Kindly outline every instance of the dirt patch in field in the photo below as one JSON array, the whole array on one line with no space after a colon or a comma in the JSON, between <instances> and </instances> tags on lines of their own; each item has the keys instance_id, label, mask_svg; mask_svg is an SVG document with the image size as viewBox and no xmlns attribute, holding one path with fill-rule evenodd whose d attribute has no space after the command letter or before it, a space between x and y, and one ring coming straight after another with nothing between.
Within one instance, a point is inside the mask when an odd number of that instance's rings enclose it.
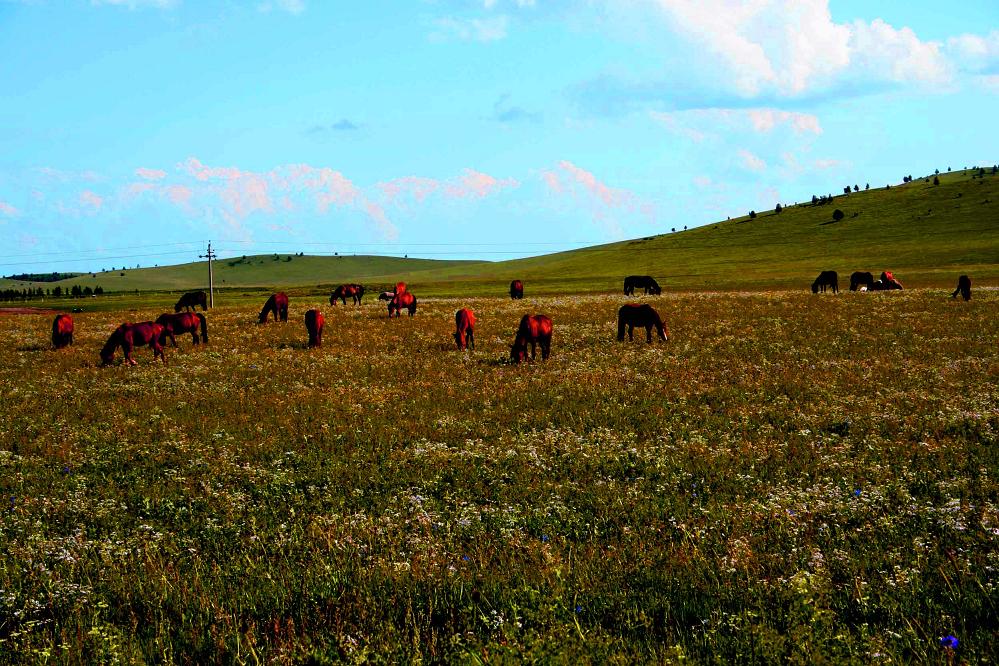
<instances>
[{"instance_id":1,"label":"dirt patch in field","mask_svg":"<svg viewBox=\"0 0 999 666\"><path fill-rule=\"evenodd\" d=\"M0 308L0 315L26 315L24 314L38 315L55 314L59 311L55 310L42 308L22 307L15 307L13 308Z\"/></svg>"}]
</instances>

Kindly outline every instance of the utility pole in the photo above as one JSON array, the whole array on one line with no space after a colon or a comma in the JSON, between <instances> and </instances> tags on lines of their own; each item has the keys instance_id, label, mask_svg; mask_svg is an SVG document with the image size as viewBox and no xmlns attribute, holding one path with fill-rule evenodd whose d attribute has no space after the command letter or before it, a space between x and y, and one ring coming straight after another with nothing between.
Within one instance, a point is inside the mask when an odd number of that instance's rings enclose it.
<instances>
[{"instance_id":1,"label":"utility pole","mask_svg":"<svg viewBox=\"0 0 999 666\"><path fill-rule=\"evenodd\" d=\"M213 273L212 261L216 258L216 254L213 251L211 245L211 241L209 241L206 255L199 255L199 258L206 258L208 262L209 292L209 307L214 308L214 296Z\"/></svg>"}]
</instances>

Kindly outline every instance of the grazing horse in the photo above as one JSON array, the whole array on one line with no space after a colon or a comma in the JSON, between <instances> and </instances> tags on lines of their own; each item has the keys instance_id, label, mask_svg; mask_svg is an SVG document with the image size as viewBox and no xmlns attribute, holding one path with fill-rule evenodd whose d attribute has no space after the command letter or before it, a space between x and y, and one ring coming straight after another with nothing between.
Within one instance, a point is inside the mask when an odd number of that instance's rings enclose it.
<instances>
[{"instance_id":1,"label":"grazing horse","mask_svg":"<svg viewBox=\"0 0 999 666\"><path fill-rule=\"evenodd\" d=\"M868 291L873 289L874 277L870 272L865 272L857 271L852 273L850 279L850 291L857 291L862 286L866 287Z\"/></svg>"},{"instance_id":2,"label":"grazing horse","mask_svg":"<svg viewBox=\"0 0 999 666\"><path fill-rule=\"evenodd\" d=\"M348 297L352 299L353 304L360 305L364 290L364 286L352 283L338 286L330 296L330 305L336 305L336 301L339 300L345 305Z\"/></svg>"},{"instance_id":3,"label":"grazing horse","mask_svg":"<svg viewBox=\"0 0 999 666\"><path fill-rule=\"evenodd\" d=\"M196 310L196 306L199 304L204 312L207 308L207 294L203 291L184 293L174 307L174 312L179 313L181 309Z\"/></svg>"},{"instance_id":4,"label":"grazing horse","mask_svg":"<svg viewBox=\"0 0 999 666\"><path fill-rule=\"evenodd\" d=\"M618 341L624 341L626 326L629 340L633 340L633 331L635 327L644 327L647 332L647 342L651 344L653 340L652 335L652 328L655 327L661 340L668 341L668 333L657 311L648 304L631 303L620 307L618 314Z\"/></svg>"},{"instance_id":5,"label":"grazing horse","mask_svg":"<svg viewBox=\"0 0 999 666\"><path fill-rule=\"evenodd\" d=\"M891 271L884 271L881 275L881 280L884 285L883 289L888 290L903 290L902 284L894 276Z\"/></svg>"},{"instance_id":6,"label":"grazing horse","mask_svg":"<svg viewBox=\"0 0 999 666\"><path fill-rule=\"evenodd\" d=\"M822 271L813 283L811 289L813 294L818 293L821 288L822 293L825 293L827 287L831 288L834 293L838 293L838 275L836 271Z\"/></svg>"},{"instance_id":7,"label":"grazing horse","mask_svg":"<svg viewBox=\"0 0 999 666\"><path fill-rule=\"evenodd\" d=\"M643 276L634 275L625 277L624 284L624 295L633 295L636 288L640 288L644 289L645 294L657 295L661 294L661 288L655 279L647 275Z\"/></svg>"},{"instance_id":8,"label":"grazing horse","mask_svg":"<svg viewBox=\"0 0 999 666\"><path fill-rule=\"evenodd\" d=\"M463 350L470 347L471 349L475 349L474 338L474 333L475 317L473 311L467 308L462 308L455 313L456 329L454 336L456 342L459 350Z\"/></svg>"},{"instance_id":9,"label":"grazing horse","mask_svg":"<svg viewBox=\"0 0 999 666\"><path fill-rule=\"evenodd\" d=\"M511 299L523 299L523 284L521 280L513 280L510 284L509 291Z\"/></svg>"},{"instance_id":10,"label":"grazing horse","mask_svg":"<svg viewBox=\"0 0 999 666\"><path fill-rule=\"evenodd\" d=\"M325 319L321 312L317 309L309 309L305 315L305 323L309 336L308 347L322 347L322 335Z\"/></svg>"},{"instance_id":11,"label":"grazing horse","mask_svg":"<svg viewBox=\"0 0 999 666\"><path fill-rule=\"evenodd\" d=\"M52 329L52 344L56 349L60 349L68 345L73 345L74 322L71 316L66 314L59 314L54 318Z\"/></svg>"},{"instance_id":12,"label":"grazing horse","mask_svg":"<svg viewBox=\"0 0 999 666\"><path fill-rule=\"evenodd\" d=\"M395 296L395 292L391 291L384 291L379 294L378 300L385 301L391 301Z\"/></svg>"},{"instance_id":13,"label":"grazing horse","mask_svg":"<svg viewBox=\"0 0 999 666\"><path fill-rule=\"evenodd\" d=\"M269 313L273 312L275 322L277 322L280 316L281 321L287 322L288 318L288 296L283 292L278 292L269 297L259 315L259 323L266 323Z\"/></svg>"},{"instance_id":14,"label":"grazing horse","mask_svg":"<svg viewBox=\"0 0 999 666\"><path fill-rule=\"evenodd\" d=\"M540 344L542 352L542 360L546 360L550 356L551 341L553 329L552 320L544 315L524 315L520 322L516 337L510 352L512 360L518 363L527 359L527 345L531 344L531 360L536 359L536 345Z\"/></svg>"},{"instance_id":15,"label":"grazing horse","mask_svg":"<svg viewBox=\"0 0 999 666\"><path fill-rule=\"evenodd\" d=\"M404 308L408 310L409 316L413 316L416 312L417 308L417 298L409 291L397 292L388 304L389 319L393 317L393 313L397 316L401 316L401 312Z\"/></svg>"},{"instance_id":16,"label":"grazing horse","mask_svg":"<svg viewBox=\"0 0 999 666\"><path fill-rule=\"evenodd\" d=\"M160 340L160 345L165 345L167 337L171 342L172 346L177 347L175 333L191 333L194 344L204 343L208 342L206 317L201 313L190 313L161 314L155 322L163 327L163 331ZM199 338L199 328L201 333Z\"/></svg>"},{"instance_id":17,"label":"grazing horse","mask_svg":"<svg viewBox=\"0 0 999 666\"><path fill-rule=\"evenodd\" d=\"M114 331L100 352L102 366L110 365L113 361L115 351L120 346L124 352L125 362L129 365L138 365L131 355L133 347L147 345L154 350L154 358L159 357L166 363L164 352L160 342L163 332L163 327L153 322L147 321L136 323L123 323Z\"/></svg>"},{"instance_id":18,"label":"grazing horse","mask_svg":"<svg viewBox=\"0 0 999 666\"><path fill-rule=\"evenodd\" d=\"M971 289L972 283L970 277L966 275L960 275L958 282L957 287L950 297L955 299L959 292L965 301L969 301L971 298Z\"/></svg>"}]
</instances>

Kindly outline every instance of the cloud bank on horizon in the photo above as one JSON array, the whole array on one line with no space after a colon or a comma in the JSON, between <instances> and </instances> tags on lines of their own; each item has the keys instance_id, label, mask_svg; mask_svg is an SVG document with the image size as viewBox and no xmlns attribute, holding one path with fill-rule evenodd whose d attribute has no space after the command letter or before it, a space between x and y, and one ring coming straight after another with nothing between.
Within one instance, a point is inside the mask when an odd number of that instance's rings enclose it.
<instances>
[{"instance_id":1,"label":"cloud bank on horizon","mask_svg":"<svg viewBox=\"0 0 999 666\"><path fill-rule=\"evenodd\" d=\"M245 6L177 0L94 0L72 3L9 1L0 5L0 62L24 63L4 72L0 125L0 223L13 244L0 273L101 268L98 249L219 238L232 254L266 243L286 243L289 253L320 242L343 251L505 258L668 231L839 190L846 184L898 182L903 174L999 162L999 140L980 113L999 96L999 13L990 2L970 0L941 14L932 2L889 3L818 0L588 0L442 0L404 5L384 0L344 8L305 0L273 0Z\"/></svg>"}]
</instances>

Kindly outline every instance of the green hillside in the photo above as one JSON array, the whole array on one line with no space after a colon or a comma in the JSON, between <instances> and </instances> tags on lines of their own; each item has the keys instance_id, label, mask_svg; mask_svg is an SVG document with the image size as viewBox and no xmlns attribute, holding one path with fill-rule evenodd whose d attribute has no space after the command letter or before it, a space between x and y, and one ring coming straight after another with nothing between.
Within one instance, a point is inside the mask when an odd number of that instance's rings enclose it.
<instances>
[{"instance_id":1,"label":"green hillside","mask_svg":"<svg viewBox=\"0 0 999 666\"><path fill-rule=\"evenodd\" d=\"M893 271L906 286L950 286L962 272L972 276L977 286L999 284L999 178L990 167L982 177L974 170L940 174L940 185L934 185L932 175L901 185L835 196L831 203L821 205L803 204L786 207L780 215L770 210L689 230L537 257L501 262L440 261L375 257L315 257L257 256L216 262L217 288L277 287L311 290L348 280L383 286L401 278L419 285L423 294L502 293L511 278L527 281L529 294L619 290L623 275L651 274L669 289L731 289L802 288L822 270L837 270L845 283L853 270ZM106 291L179 290L205 287L207 267L202 263L83 276L42 286L102 286ZM664 226L682 228L686 220L665 220ZM0 280L0 289L28 285ZM843 210L844 219L833 221L835 209Z\"/></svg>"},{"instance_id":2,"label":"green hillside","mask_svg":"<svg viewBox=\"0 0 999 666\"><path fill-rule=\"evenodd\" d=\"M398 276L416 276L428 271L472 266L480 262L468 261L447 261L369 256L301 256L280 254L276 255L258 255L216 260L213 266L215 286L220 289L286 287L298 286L305 287L354 281L359 282L387 282ZM207 263L203 261L179 265L82 274L65 280L47 283L0 280L0 289L34 287L53 288L60 285L64 290L76 285L94 287L101 286L106 292L164 290L184 290L207 287Z\"/></svg>"}]
</instances>

